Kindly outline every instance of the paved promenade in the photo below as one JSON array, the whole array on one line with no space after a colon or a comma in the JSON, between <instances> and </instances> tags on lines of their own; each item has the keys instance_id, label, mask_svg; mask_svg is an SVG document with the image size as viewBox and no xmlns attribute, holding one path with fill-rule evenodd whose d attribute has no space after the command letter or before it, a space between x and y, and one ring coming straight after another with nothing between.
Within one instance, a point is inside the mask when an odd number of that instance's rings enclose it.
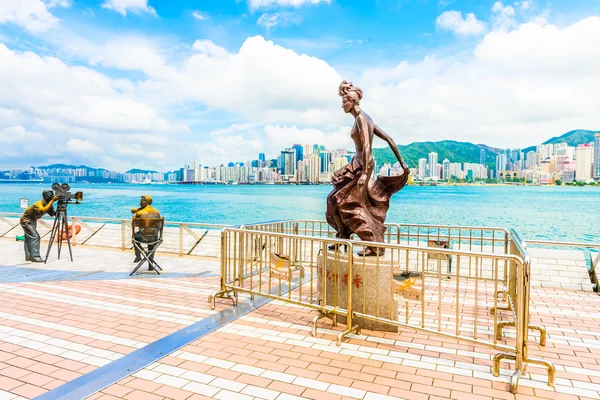
<instances>
[{"instance_id":1,"label":"paved promenade","mask_svg":"<svg viewBox=\"0 0 600 400\"><path fill-rule=\"evenodd\" d=\"M500 377L491 375L492 356L496 351L406 329L397 334L365 331L360 336L352 335L338 348L333 342L342 325L334 329L326 319L320 323L317 337L310 336L310 322L317 312L276 301L272 301L214 331L91 395L89 399L274 399L278 400L297 399L514 399L508 391L509 365L503 364ZM0 394L0 399L31 399L123 358L137 350L230 308L230 302L219 300L215 310L210 309L206 297L218 289L219 259L203 257L180 257L161 253L156 258L165 270L163 275L145 274L129 278L128 274L133 266L131 252L80 245L74 248L74 263L65 254L57 261L55 248L47 265L24 263L22 242L0 238ZM534 334L530 341L529 354L553 362L557 369L556 389L547 387L545 370L529 365L527 376L520 381L517 399L600 399L600 297L595 292L554 287L537 280L532 286L531 323L545 326L549 333L547 346L539 347ZM534 260L539 267L561 265L546 253L538 253ZM508 328L505 335L510 337L515 331Z\"/></svg>"}]
</instances>

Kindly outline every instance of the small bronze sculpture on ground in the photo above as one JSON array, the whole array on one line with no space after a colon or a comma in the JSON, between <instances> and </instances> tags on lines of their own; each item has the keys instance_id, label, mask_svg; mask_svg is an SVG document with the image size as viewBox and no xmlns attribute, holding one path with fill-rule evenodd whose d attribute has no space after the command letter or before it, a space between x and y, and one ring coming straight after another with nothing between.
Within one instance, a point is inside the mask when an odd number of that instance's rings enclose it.
<instances>
[{"instance_id":1,"label":"small bronze sculpture on ground","mask_svg":"<svg viewBox=\"0 0 600 400\"><path fill-rule=\"evenodd\" d=\"M24 242L25 255L26 261L39 262L44 262L40 255L40 236L37 230L37 220L43 217L43 215L47 213L51 216L55 216L55 211L52 204L58 199L59 195L54 193L52 190L44 190L42 194L43 198L27 208L20 219L20 224L24 232L25 239Z\"/></svg>"},{"instance_id":2,"label":"small bronze sculpture on ground","mask_svg":"<svg viewBox=\"0 0 600 400\"><path fill-rule=\"evenodd\" d=\"M386 228L384 224L391 196L405 186L408 180L409 168L403 161L394 140L380 129L365 112L360 109L359 104L362 97L362 89L353 86L351 82L343 81L339 88L339 95L343 98L342 107L346 113L353 114L355 122L351 132L351 137L355 143L356 153L349 164L335 172L332 178L333 189L327 198L326 220L337 232L336 237L342 239L349 239L353 232L363 241L383 242ZM372 143L374 135L386 141L396 156L404 172L398 176L378 176L376 180L370 180L375 164L372 152ZM359 252L359 255L371 256L383 255L383 248L379 251L370 247L366 247L364 252Z\"/></svg>"},{"instance_id":3,"label":"small bronze sculpture on ground","mask_svg":"<svg viewBox=\"0 0 600 400\"><path fill-rule=\"evenodd\" d=\"M145 196L141 196L140 204L140 208L134 208L130 211L134 214L134 218L161 218L160 212L151 206L152 202L152 198L146 194ZM158 232L156 228L142 228L134 234L136 240L145 243L155 242L158 238ZM136 256L133 262L136 263L141 261L141 256L139 250L135 249ZM148 270L152 270L151 265ZM147 250L151 251L152 247Z\"/></svg>"}]
</instances>

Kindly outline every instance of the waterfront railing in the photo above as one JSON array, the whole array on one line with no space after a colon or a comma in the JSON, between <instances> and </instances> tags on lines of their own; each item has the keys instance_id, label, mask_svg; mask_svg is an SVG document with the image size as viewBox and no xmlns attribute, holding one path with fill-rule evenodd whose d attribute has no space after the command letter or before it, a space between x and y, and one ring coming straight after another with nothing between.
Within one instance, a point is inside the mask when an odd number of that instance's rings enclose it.
<instances>
[{"instance_id":1,"label":"waterfront railing","mask_svg":"<svg viewBox=\"0 0 600 400\"><path fill-rule=\"evenodd\" d=\"M195 255L216 257L220 256L220 231L231 225L170 221L165 221L164 242L160 250L164 253L177 254L181 256L188 255ZM125 219L78 216L69 216L71 226L81 225L81 231L71 238L71 246L90 245L105 247L118 248L122 250L132 249L131 236L131 219ZM0 237L14 237L21 232L19 221L21 214L2 212L0 216ZM40 234L43 240L47 237L52 227L53 218L45 217L38 221Z\"/></svg>"}]
</instances>

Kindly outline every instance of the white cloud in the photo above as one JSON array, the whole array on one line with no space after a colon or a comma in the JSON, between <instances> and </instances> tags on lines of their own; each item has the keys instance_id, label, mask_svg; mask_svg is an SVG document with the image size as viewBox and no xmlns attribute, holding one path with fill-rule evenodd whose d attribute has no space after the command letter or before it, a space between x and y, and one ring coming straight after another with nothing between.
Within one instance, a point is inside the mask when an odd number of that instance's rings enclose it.
<instances>
[{"instance_id":1,"label":"white cloud","mask_svg":"<svg viewBox=\"0 0 600 400\"><path fill-rule=\"evenodd\" d=\"M43 164L50 157L55 156L60 153L56 149L57 145L51 142L43 135L38 132L30 131L20 125L16 125L0 129L0 143L2 143L2 165L15 165L23 167L23 161L25 160L26 166L38 164L39 165Z\"/></svg>"},{"instance_id":2,"label":"white cloud","mask_svg":"<svg viewBox=\"0 0 600 400\"><path fill-rule=\"evenodd\" d=\"M70 67L58 59L50 57L42 58L31 52L15 52L0 43L0 107L4 107L43 119L53 119L72 126L87 127L103 130L124 131L162 131L172 129L167 121L157 116L154 110L146 104L121 94L117 91L118 83L91 69L80 67Z\"/></svg>"},{"instance_id":3,"label":"white cloud","mask_svg":"<svg viewBox=\"0 0 600 400\"><path fill-rule=\"evenodd\" d=\"M266 152L270 158L293 143L319 143L331 148L352 146L349 135L352 118L341 110L337 89L342 78L333 67L321 59L293 51L256 36L247 39L239 49L229 50L209 40L197 40L187 54L172 63L164 45L148 38L122 38L91 45L85 53L93 64L123 70L144 71L144 80L112 79L90 68L73 67L56 58L43 58L31 52L15 52L0 44L0 117L9 116L3 126L20 126L28 132L41 132L43 137L53 137L43 150L55 157L66 157L69 141L74 139L102 149L95 157L109 163L171 169L194 160L205 164L254 159L257 152ZM546 23L531 22L487 33L470 54L442 58L431 55L418 62L400 62L395 67L369 69L350 78L366 94L361 104L374 121L401 145L415 141L454 139L499 146L522 147L538 143L574 128L598 129L597 106L600 102L600 47L600 17L592 17L562 28ZM224 118L236 122L216 129ZM186 120L175 118L170 111L175 108ZM73 47L74 53L85 47L83 41ZM20 159L40 159L31 152ZM20 147L11 145L11 151L17 155ZM375 147L386 146L382 141L375 140ZM188 123L195 128L187 135ZM506 13L504 6L495 13Z\"/></svg>"},{"instance_id":4,"label":"white cloud","mask_svg":"<svg viewBox=\"0 0 600 400\"><path fill-rule=\"evenodd\" d=\"M8 22L18 25L33 33L37 33L46 31L57 25L60 21L53 14L48 11L49 5L40 0L2 0L0 3L0 24Z\"/></svg>"},{"instance_id":5,"label":"white cloud","mask_svg":"<svg viewBox=\"0 0 600 400\"><path fill-rule=\"evenodd\" d=\"M466 18L463 18L462 13L458 11L446 11L437 17L436 21L436 25L439 29L450 31L459 36L479 35L484 33L487 29L484 22L477 20L476 16L472 13L466 14Z\"/></svg>"},{"instance_id":6,"label":"white cloud","mask_svg":"<svg viewBox=\"0 0 600 400\"><path fill-rule=\"evenodd\" d=\"M103 8L109 9L114 11L126 17L127 11L137 14L143 13L147 13L157 16L156 12L154 8L148 5L148 0L106 0L102 5Z\"/></svg>"},{"instance_id":7,"label":"white cloud","mask_svg":"<svg viewBox=\"0 0 600 400\"><path fill-rule=\"evenodd\" d=\"M208 15L207 14L197 10L192 12L192 16L196 19L200 21L202 21L208 19Z\"/></svg>"},{"instance_id":8,"label":"white cloud","mask_svg":"<svg viewBox=\"0 0 600 400\"><path fill-rule=\"evenodd\" d=\"M255 10L260 9L269 8L277 6L284 7L300 7L305 5L325 3L329 4L332 0L248 0L248 3L251 10Z\"/></svg>"},{"instance_id":9,"label":"white cloud","mask_svg":"<svg viewBox=\"0 0 600 400\"><path fill-rule=\"evenodd\" d=\"M92 66L99 64L105 67L114 68L131 71L136 70L142 71L149 75L157 77L164 77L174 73L175 69L167 67L165 58L161 53L160 48L147 38L136 36L128 36L120 38L111 38L101 43L96 43L81 39L74 39L70 41L71 52L81 55L86 55L89 61Z\"/></svg>"},{"instance_id":10,"label":"white cloud","mask_svg":"<svg viewBox=\"0 0 600 400\"><path fill-rule=\"evenodd\" d=\"M497 1L492 8L493 17L492 15L493 26L493 30L500 30L507 31L512 28L516 27L515 13L516 15L515 9L511 6L505 6L501 1Z\"/></svg>"},{"instance_id":11,"label":"white cloud","mask_svg":"<svg viewBox=\"0 0 600 400\"><path fill-rule=\"evenodd\" d=\"M303 54L299 55L293 51L274 44L260 36L246 39L237 53L232 53L208 40L198 41L194 44L194 49L199 51L186 59L178 69L176 77L167 79L150 79L140 84L139 90L144 93L144 98L157 97L171 99L172 102L187 101L198 101L212 108L228 110L244 118L251 123L291 123L314 124L339 121L340 117L330 111L338 108L337 88L341 80L339 74L323 60Z\"/></svg>"},{"instance_id":12,"label":"white cloud","mask_svg":"<svg viewBox=\"0 0 600 400\"><path fill-rule=\"evenodd\" d=\"M600 48L596 45L600 40L600 17L591 17L562 29L555 26L527 23L510 32L500 31L488 33L474 51L472 57L460 60L455 58L439 59L429 57L419 63L401 63L396 68L367 71L362 79L365 98L362 104L380 126L394 137L399 144L413 141L455 139L498 146L516 147L536 144L575 128L598 129L597 111L594 106L600 103Z\"/></svg>"},{"instance_id":13,"label":"white cloud","mask_svg":"<svg viewBox=\"0 0 600 400\"><path fill-rule=\"evenodd\" d=\"M71 6L71 4L70 0L45 0L46 3L48 8L61 7L66 8Z\"/></svg>"},{"instance_id":14,"label":"white cloud","mask_svg":"<svg viewBox=\"0 0 600 400\"><path fill-rule=\"evenodd\" d=\"M298 15L291 12L281 11L282 12L270 13L265 13L261 15L257 21L257 24L268 31L277 26L290 26L288 25L298 24L302 22L302 18Z\"/></svg>"},{"instance_id":15,"label":"white cloud","mask_svg":"<svg viewBox=\"0 0 600 400\"><path fill-rule=\"evenodd\" d=\"M78 139L79 138L74 138L67 141L66 145L69 152L79 154L85 154L83 155L102 153L102 149L98 146L90 141Z\"/></svg>"},{"instance_id":16,"label":"white cloud","mask_svg":"<svg viewBox=\"0 0 600 400\"><path fill-rule=\"evenodd\" d=\"M224 57L229 55L228 51L224 48L217 45L213 42L209 40L196 40L193 45L193 49L204 55L208 57Z\"/></svg>"},{"instance_id":17,"label":"white cloud","mask_svg":"<svg viewBox=\"0 0 600 400\"><path fill-rule=\"evenodd\" d=\"M255 159L259 152L263 151L264 147L263 143L257 139L247 138L239 135L233 136L216 136L211 141L201 144L195 145L195 151L192 155L204 165L219 165L232 160L244 160Z\"/></svg>"},{"instance_id":18,"label":"white cloud","mask_svg":"<svg viewBox=\"0 0 600 400\"><path fill-rule=\"evenodd\" d=\"M350 135L351 126L345 126L334 131L322 132L324 131L314 128L306 128L302 129L295 126L277 125L268 125L263 128L266 135L266 142L269 150L276 152L286 147L291 147L292 143L311 144L318 144L326 146L329 149L336 149L343 148L350 149L354 147ZM348 123L353 120L348 115Z\"/></svg>"},{"instance_id":19,"label":"white cloud","mask_svg":"<svg viewBox=\"0 0 600 400\"><path fill-rule=\"evenodd\" d=\"M252 129L260 125L259 124L253 123L237 123L229 126L230 127L224 128L216 129L208 133L212 136L221 135L227 135L233 133L237 133L245 131L254 130ZM0 109L0 116L2 115Z\"/></svg>"}]
</instances>

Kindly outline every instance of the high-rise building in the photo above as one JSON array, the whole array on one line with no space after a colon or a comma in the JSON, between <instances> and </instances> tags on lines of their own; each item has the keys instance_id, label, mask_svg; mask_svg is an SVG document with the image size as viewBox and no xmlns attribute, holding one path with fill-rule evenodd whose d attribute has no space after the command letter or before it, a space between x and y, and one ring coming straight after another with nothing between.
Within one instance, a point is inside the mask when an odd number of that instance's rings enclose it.
<instances>
[{"instance_id":1,"label":"high-rise building","mask_svg":"<svg viewBox=\"0 0 600 400\"><path fill-rule=\"evenodd\" d=\"M600 133L596 133L594 139L594 177L598 179L599 177L600 179Z\"/></svg>"},{"instance_id":2,"label":"high-rise building","mask_svg":"<svg viewBox=\"0 0 600 400\"><path fill-rule=\"evenodd\" d=\"M281 151L280 163L281 175L294 175L295 173L296 159L295 161L296 153L294 149L289 148Z\"/></svg>"},{"instance_id":3,"label":"high-rise building","mask_svg":"<svg viewBox=\"0 0 600 400\"><path fill-rule=\"evenodd\" d=\"M305 144L304 147L304 156L307 157L312 154L312 148L309 144Z\"/></svg>"},{"instance_id":4,"label":"high-rise building","mask_svg":"<svg viewBox=\"0 0 600 400\"><path fill-rule=\"evenodd\" d=\"M509 162L512 164L516 164L519 159L520 149L511 149L509 153Z\"/></svg>"},{"instance_id":5,"label":"high-rise building","mask_svg":"<svg viewBox=\"0 0 600 400\"><path fill-rule=\"evenodd\" d=\"M442 177L444 180L448 180L450 177L450 163L448 159L444 159L443 162L443 170Z\"/></svg>"},{"instance_id":6,"label":"high-rise building","mask_svg":"<svg viewBox=\"0 0 600 400\"><path fill-rule=\"evenodd\" d=\"M427 175L427 159L423 158L421 158L420 160L419 158L418 171L418 176L420 179L424 179Z\"/></svg>"},{"instance_id":7,"label":"high-rise building","mask_svg":"<svg viewBox=\"0 0 600 400\"><path fill-rule=\"evenodd\" d=\"M506 154L500 153L496 158L496 169L497 173L498 173L502 171L506 171L507 165L507 158Z\"/></svg>"},{"instance_id":8,"label":"high-rise building","mask_svg":"<svg viewBox=\"0 0 600 400\"><path fill-rule=\"evenodd\" d=\"M302 145L300 144L295 144L291 147L295 150L296 161L302 161L304 158L304 149Z\"/></svg>"},{"instance_id":9,"label":"high-rise building","mask_svg":"<svg viewBox=\"0 0 600 400\"><path fill-rule=\"evenodd\" d=\"M568 144L563 142L561 143L557 143L553 145L554 147L554 155L566 155L566 149L568 148Z\"/></svg>"},{"instance_id":10,"label":"high-rise building","mask_svg":"<svg viewBox=\"0 0 600 400\"><path fill-rule=\"evenodd\" d=\"M259 161L264 162L266 161L265 154L266 153L259 153L259 156L258 157Z\"/></svg>"},{"instance_id":11,"label":"high-rise building","mask_svg":"<svg viewBox=\"0 0 600 400\"><path fill-rule=\"evenodd\" d=\"M537 155L535 151L529 151L526 156L526 168L529 169L535 167L535 166L537 162Z\"/></svg>"},{"instance_id":12,"label":"high-rise building","mask_svg":"<svg viewBox=\"0 0 600 400\"><path fill-rule=\"evenodd\" d=\"M584 181L588 180L592 178L592 170L594 155L594 147L589 144L580 144L576 150L576 173L575 177L577 181Z\"/></svg>"},{"instance_id":13,"label":"high-rise building","mask_svg":"<svg viewBox=\"0 0 600 400\"><path fill-rule=\"evenodd\" d=\"M435 152L430 152L428 156L429 173L429 177L432 178L437 179L439 178L438 169L438 154Z\"/></svg>"},{"instance_id":14,"label":"high-rise building","mask_svg":"<svg viewBox=\"0 0 600 400\"><path fill-rule=\"evenodd\" d=\"M322 173L329 172L330 158L330 152L326 150L320 150L320 172Z\"/></svg>"},{"instance_id":15,"label":"high-rise building","mask_svg":"<svg viewBox=\"0 0 600 400\"><path fill-rule=\"evenodd\" d=\"M486 154L486 150L482 148L480 150L480 165L485 165L486 163L487 156Z\"/></svg>"},{"instance_id":16,"label":"high-rise building","mask_svg":"<svg viewBox=\"0 0 600 400\"><path fill-rule=\"evenodd\" d=\"M462 179L462 168L461 163L450 163L449 170L450 177L455 177L459 179Z\"/></svg>"},{"instance_id":17,"label":"high-rise building","mask_svg":"<svg viewBox=\"0 0 600 400\"><path fill-rule=\"evenodd\" d=\"M554 145L552 144L548 144L546 145L541 145L537 146L536 151L539 157L540 162L547 159L551 158L554 154Z\"/></svg>"}]
</instances>

